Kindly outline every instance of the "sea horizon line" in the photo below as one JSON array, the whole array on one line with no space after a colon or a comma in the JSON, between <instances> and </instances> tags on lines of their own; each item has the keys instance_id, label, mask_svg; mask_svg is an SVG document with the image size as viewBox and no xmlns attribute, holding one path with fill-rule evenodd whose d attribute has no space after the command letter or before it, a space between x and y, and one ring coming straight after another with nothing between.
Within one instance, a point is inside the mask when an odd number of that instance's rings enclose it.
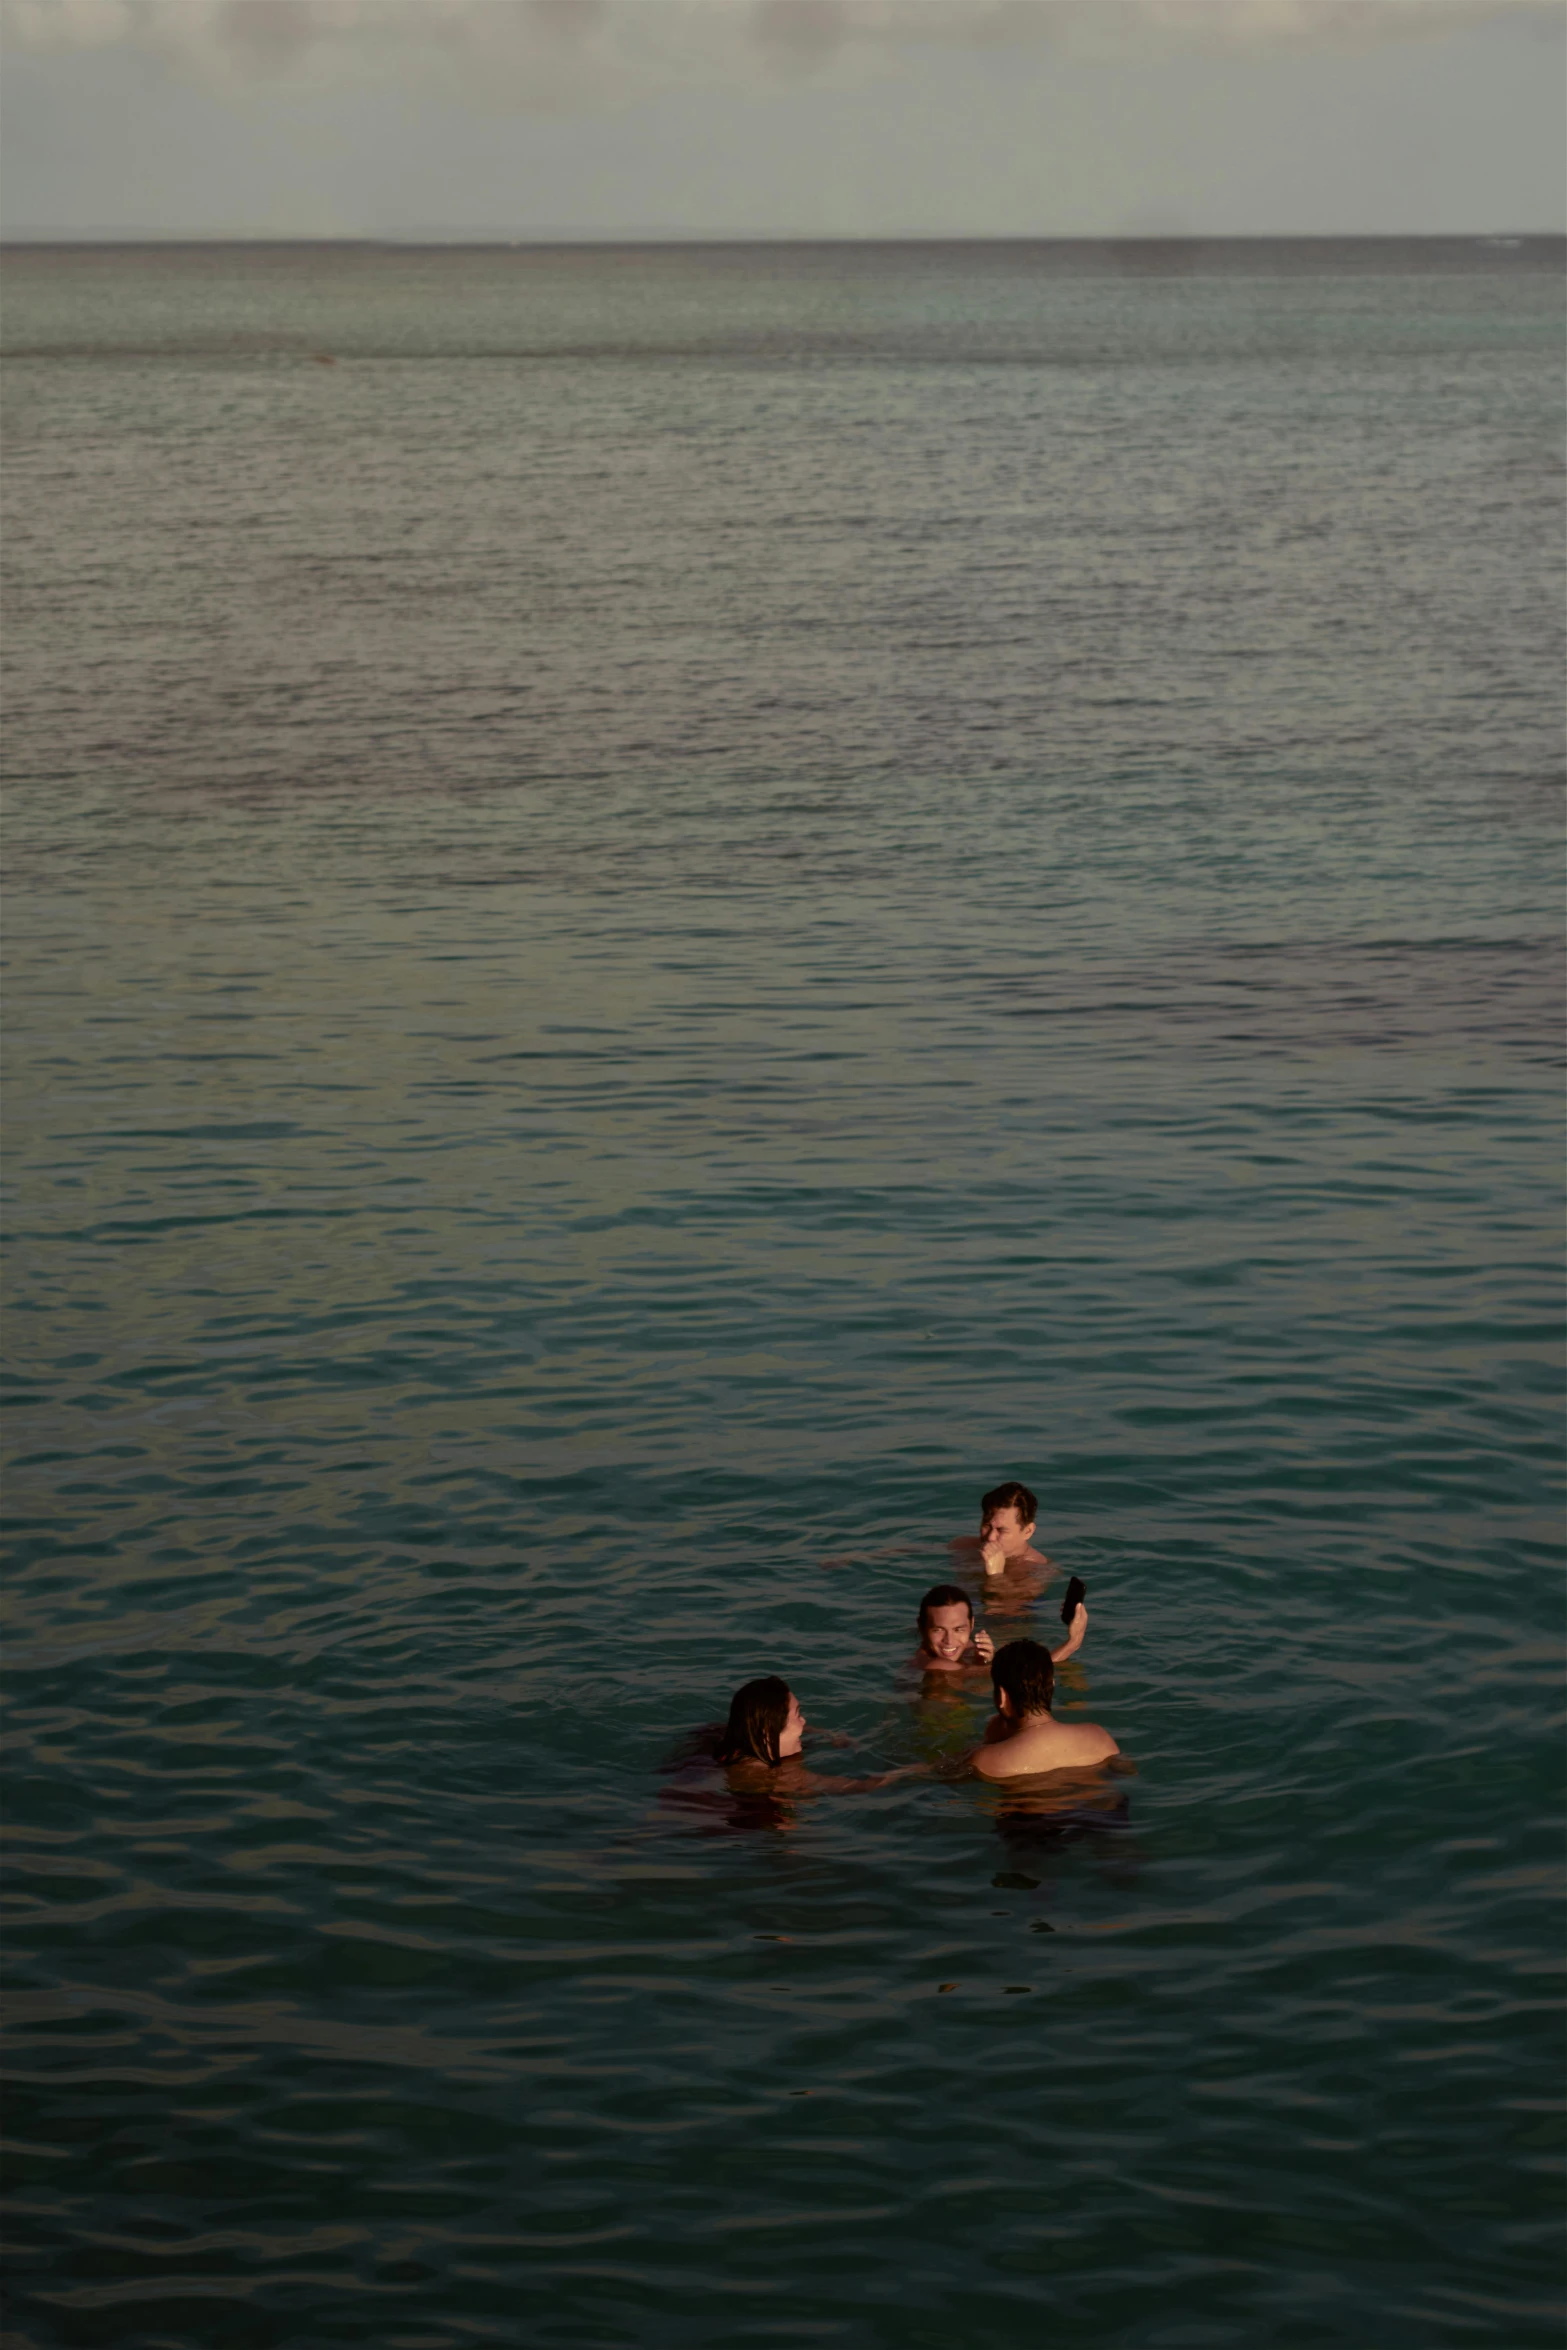
<instances>
[{"instance_id":1,"label":"sea horizon line","mask_svg":"<svg viewBox=\"0 0 1567 2350\"><path fill-rule=\"evenodd\" d=\"M1182 249L1239 246L1476 244L1500 248L1567 244L1567 228L1479 228L1439 230L1275 231L1122 231L1079 235L1028 231L972 233L912 232L889 233L764 231L730 235L703 230L558 231L514 234L493 230L398 230L332 233L255 231L202 233L147 230L32 230L0 234L0 250L47 249L264 247L269 248L522 250L702 247L720 249L799 247L1160 247Z\"/></svg>"}]
</instances>

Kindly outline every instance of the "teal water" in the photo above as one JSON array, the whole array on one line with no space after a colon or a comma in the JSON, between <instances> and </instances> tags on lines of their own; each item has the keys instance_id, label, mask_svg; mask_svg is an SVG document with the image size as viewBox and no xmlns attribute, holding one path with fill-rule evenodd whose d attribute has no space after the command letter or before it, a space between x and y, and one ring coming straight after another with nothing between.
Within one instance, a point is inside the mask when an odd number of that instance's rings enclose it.
<instances>
[{"instance_id":1,"label":"teal water","mask_svg":"<svg viewBox=\"0 0 1567 2350\"><path fill-rule=\"evenodd\" d=\"M5 258L7 786L7 2322L18 2344L739 2346L1005 2350L1036 2335L1144 2349L1553 2344L1561 2327L1560 246L1138 251L1033 248L624 253L42 252ZM916 1599L1003 1475L1039 1489L1044 1546L1088 1583L1092 1627L1061 1698L1113 1729L1136 1772L1063 1826L954 1778L801 1805L781 1823L682 1805L660 1763L751 1672L781 1670L859 1770L960 1752L978 1711L916 1703L897 1676Z\"/></svg>"}]
</instances>

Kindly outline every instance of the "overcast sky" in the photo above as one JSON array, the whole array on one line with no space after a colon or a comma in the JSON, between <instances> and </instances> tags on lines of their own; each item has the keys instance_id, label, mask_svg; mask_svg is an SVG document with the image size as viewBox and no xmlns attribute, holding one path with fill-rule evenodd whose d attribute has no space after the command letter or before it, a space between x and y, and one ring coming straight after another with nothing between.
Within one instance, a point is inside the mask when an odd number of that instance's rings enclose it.
<instances>
[{"instance_id":1,"label":"overcast sky","mask_svg":"<svg viewBox=\"0 0 1567 2350\"><path fill-rule=\"evenodd\" d=\"M520 238L591 234L1055 235L1561 231L1567 206L1567 104L1561 0L4 0L0 222L5 234L485 234Z\"/></svg>"}]
</instances>

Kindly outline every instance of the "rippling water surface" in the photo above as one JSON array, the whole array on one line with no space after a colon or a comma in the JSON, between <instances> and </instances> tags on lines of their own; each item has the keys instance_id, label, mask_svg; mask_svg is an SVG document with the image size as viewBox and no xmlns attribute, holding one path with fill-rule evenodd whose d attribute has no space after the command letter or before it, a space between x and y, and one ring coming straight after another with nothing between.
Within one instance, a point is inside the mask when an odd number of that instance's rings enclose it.
<instances>
[{"instance_id":1,"label":"rippling water surface","mask_svg":"<svg viewBox=\"0 0 1567 2350\"><path fill-rule=\"evenodd\" d=\"M7 258L9 1434L9 2322L20 2345L842 2345L848 2350L1554 2343L1560 2337L1560 1871L1560 246L1148 250L44 253ZM1093 1625L1062 1698L1113 1728L1137 1773L1063 1824L951 1779L801 1805L770 1828L677 1802L658 1764L753 1671L781 1670L860 1769L959 1752L978 1715L899 1684L915 1600L1002 1475L1038 1486L1045 1547L1088 1582Z\"/></svg>"}]
</instances>

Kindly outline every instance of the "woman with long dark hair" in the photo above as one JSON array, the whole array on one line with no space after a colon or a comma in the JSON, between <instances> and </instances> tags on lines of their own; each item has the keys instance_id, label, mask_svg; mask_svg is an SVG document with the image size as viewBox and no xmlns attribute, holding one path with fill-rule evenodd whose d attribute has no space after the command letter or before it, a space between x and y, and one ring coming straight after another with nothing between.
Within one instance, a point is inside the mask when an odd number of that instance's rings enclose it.
<instances>
[{"instance_id":1,"label":"woman with long dark hair","mask_svg":"<svg viewBox=\"0 0 1567 2350\"><path fill-rule=\"evenodd\" d=\"M807 1721L788 1685L780 1676L770 1675L748 1681L734 1694L715 1757L726 1766L754 1760L770 1767L799 1754Z\"/></svg>"},{"instance_id":2,"label":"woman with long dark hair","mask_svg":"<svg viewBox=\"0 0 1567 2350\"><path fill-rule=\"evenodd\" d=\"M739 1792L767 1792L782 1795L871 1791L928 1768L922 1762L870 1776L845 1778L814 1772L803 1761L802 1748L807 1719L795 1695L783 1678L769 1674L749 1681L733 1694L727 1722L714 1749L715 1759L725 1767L731 1788Z\"/></svg>"}]
</instances>

